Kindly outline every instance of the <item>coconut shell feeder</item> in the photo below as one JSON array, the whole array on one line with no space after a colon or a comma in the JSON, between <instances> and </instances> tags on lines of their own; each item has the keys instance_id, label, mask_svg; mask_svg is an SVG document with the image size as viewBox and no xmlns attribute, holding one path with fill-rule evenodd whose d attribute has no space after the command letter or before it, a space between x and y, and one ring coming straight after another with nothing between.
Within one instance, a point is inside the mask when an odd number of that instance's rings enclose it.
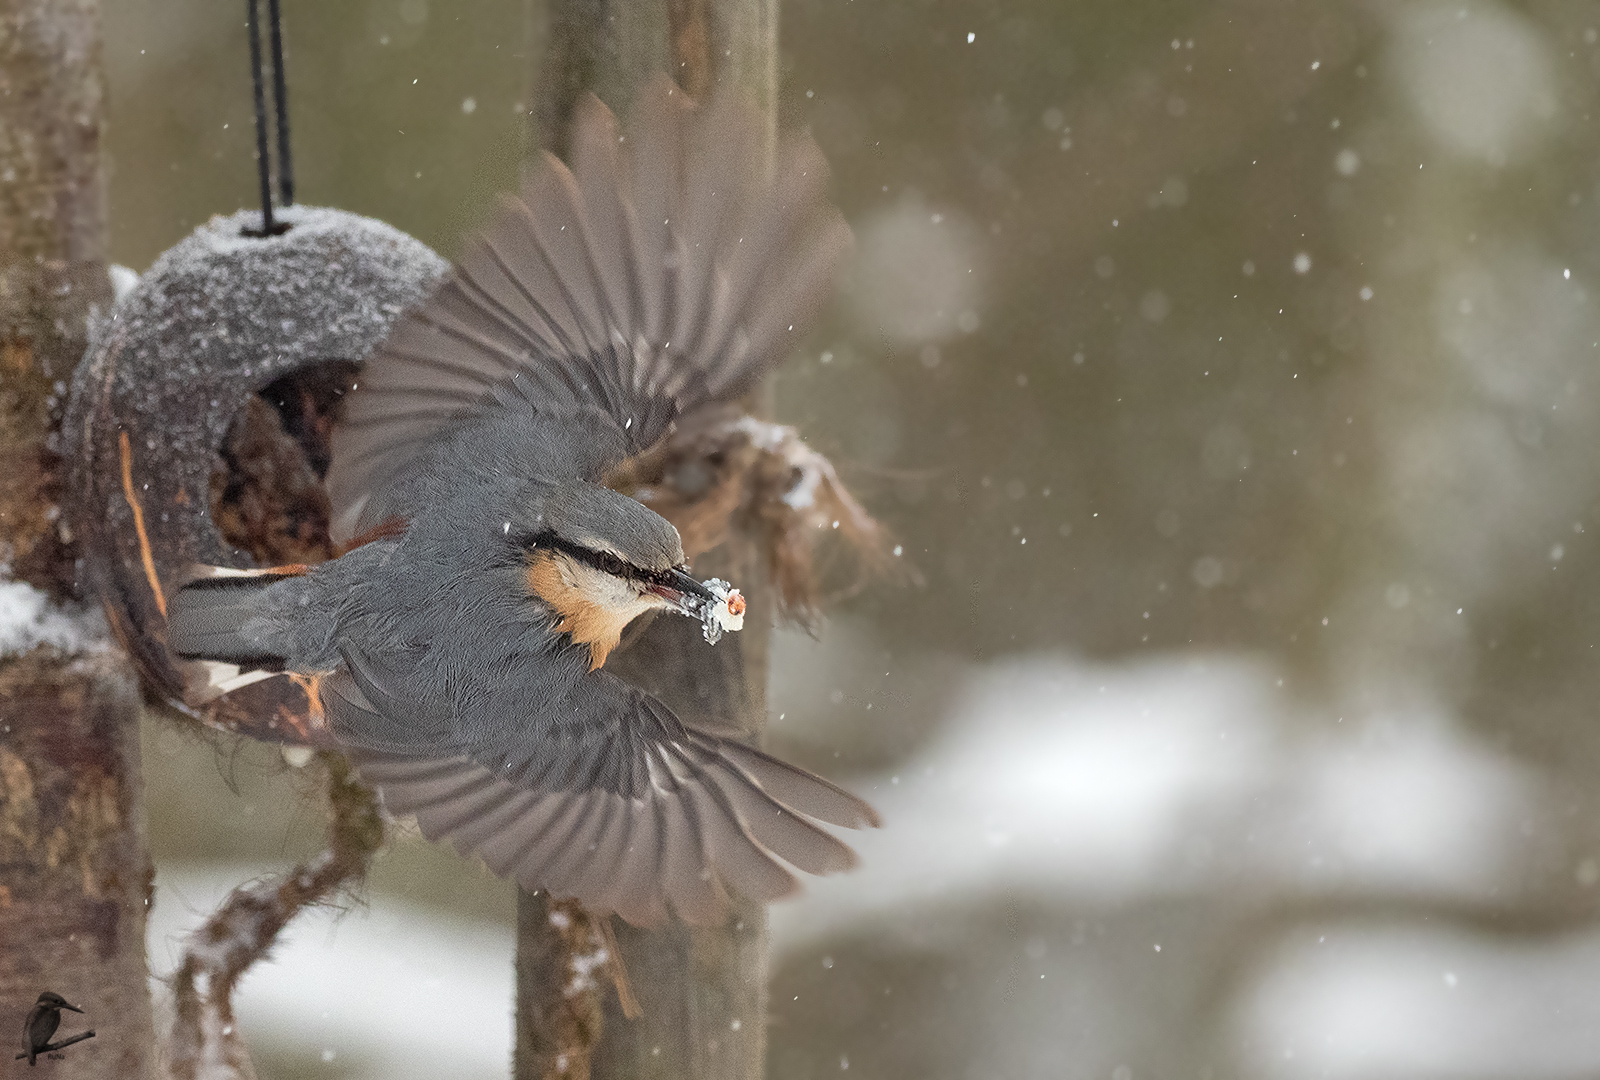
<instances>
[{"instance_id":1,"label":"coconut shell feeder","mask_svg":"<svg viewBox=\"0 0 1600 1080\"><path fill-rule=\"evenodd\" d=\"M74 463L72 527L81 540L80 588L101 601L111 626L140 672L148 697L218 726L289 745L325 745L304 694L292 681L279 679L252 684L200 709L183 704L184 677L165 650L165 599L197 563L243 568L322 560L336 554L327 536L327 499L320 480L327 467L327 436L363 359L405 309L425 297L449 266L427 246L382 222L338 210L280 206L274 234L263 235L259 210L214 218L160 257L101 322L74 382L62 449Z\"/></svg>"}]
</instances>

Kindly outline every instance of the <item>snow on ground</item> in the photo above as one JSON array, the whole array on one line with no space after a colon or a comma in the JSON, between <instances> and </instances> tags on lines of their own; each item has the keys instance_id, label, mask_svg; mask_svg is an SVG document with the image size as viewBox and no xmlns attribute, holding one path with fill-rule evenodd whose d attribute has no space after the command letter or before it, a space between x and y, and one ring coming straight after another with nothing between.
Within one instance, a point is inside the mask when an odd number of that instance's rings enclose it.
<instances>
[{"instance_id":1,"label":"snow on ground","mask_svg":"<svg viewBox=\"0 0 1600 1080\"><path fill-rule=\"evenodd\" d=\"M1277 1078L1312 1076L1343 1080L1389 1077L1450 1077L1461 1078L1593 1076L1600 1063L1600 931L1566 934L1543 940L1504 940L1425 925L1339 927L1286 944L1274 953L1237 1010L1234 1027L1241 1055L1253 1075Z\"/></svg>"},{"instance_id":2,"label":"snow on ground","mask_svg":"<svg viewBox=\"0 0 1600 1080\"><path fill-rule=\"evenodd\" d=\"M304 913L288 927L269 961L256 965L244 979L234 1002L247 1045L264 1051L274 1046L343 1063L341 1075L356 1080L408 1080L505 1078L511 1052L513 928L490 923L454 921L436 911L375 895L369 907L342 911L321 907ZM219 905L234 886L277 868L209 864L202 866L160 866L147 936L151 968L157 979L172 974L181 958L181 939ZM171 1001L167 985L152 981L159 1001ZM472 1033L463 1039L446 1033Z\"/></svg>"},{"instance_id":3,"label":"snow on ground","mask_svg":"<svg viewBox=\"0 0 1600 1080\"><path fill-rule=\"evenodd\" d=\"M1107 667L1046 658L1008 662L973 674L942 738L889 775L857 788L881 810L885 828L847 837L862 856L863 867L849 875L807 883L809 898L773 909L774 942L798 948L847 924L976 891L1067 895L1098 902L1166 894L1283 891L1471 897L1486 894L1512 876L1521 855L1518 826L1537 799L1532 781L1507 760L1453 732L1443 718L1415 706L1403 717L1326 718L1320 723L1286 715L1295 707L1270 669L1254 662L1213 656Z\"/></svg>"},{"instance_id":4,"label":"snow on ground","mask_svg":"<svg viewBox=\"0 0 1600 1080\"><path fill-rule=\"evenodd\" d=\"M1179 656L1137 664L1102 665L1049 656L1010 661L970 672L939 737L894 770L851 785L879 806L886 827L849 836L864 864L853 874L807 882L806 894L771 911L777 959L931 911L1008 896L1103 909L1150 900L1364 899L1370 920L1319 940L1294 923L1265 928L1266 948L1219 1003L1220 1042L1252 1076L1561 1076L1600 1071L1600 932L1557 939L1494 940L1442 920L1423 926L1417 911L1512 895L1536 857L1523 828L1552 812L1525 769L1462 732L1427 702L1408 701L1389 714L1310 716L1268 665L1240 658ZM246 977L238 1003L243 1030L252 1044L329 1048L360 1077L503 1076L511 1049L512 929L460 923L377 894L368 910L311 913L292 925L273 958ZM161 867L150 935L155 970L172 970L177 937L259 867ZM436 1032L472 1030L476 1038L446 1046ZM1383 903L1392 899L1412 913L1383 921ZM1042 1024L1041 1045L1061 1034Z\"/></svg>"}]
</instances>

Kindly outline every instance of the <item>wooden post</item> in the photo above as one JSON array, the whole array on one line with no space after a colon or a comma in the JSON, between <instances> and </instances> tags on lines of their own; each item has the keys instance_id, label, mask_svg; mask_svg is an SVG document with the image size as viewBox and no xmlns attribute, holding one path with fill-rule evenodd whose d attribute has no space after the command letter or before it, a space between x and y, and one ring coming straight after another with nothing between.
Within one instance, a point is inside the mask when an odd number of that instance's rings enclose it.
<instances>
[{"instance_id":1,"label":"wooden post","mask_svg":"<svg viewBox=\"0 0 1600 1080\"><path fill-rule=\"evenodd\" d=\"M0 0L0 590L0 811L0 1028L8 1064L20 1043L22 1020L41 991L55 990L87 1014L63 1013L62 1039L91 1026L98 1036L63 1051L54 1075L122 1080L149 1075L152 1038L144 938L152 869L144 845L135 684L100 619L72 602L75 552L61 510L66 465L51 447L74 368L85 349L90 318L109 309L111 292L105 266L106 208L99 143L103 116L97 7L91 0Z\"/></svg>"},{"instance_id":2,"label":"wooden post","mask_svg":"<svg viewBox=\"0 0 1600 1080\"><path fill-rule=\"evenodd\" d=\"M524 893L519 896L516 1080L552 1078L682 1078L686 1080L753 1080L764 1073L767 915L761 905L743 904L722 928L693 930L678 924L648 933L615 923L616 944L642 1013L632 1020L600 971L585 984L582 957L604 943L604 933L573 924L582 911ZM625 121L638 88L649 76L664 71L702 102L715 90L734 90L766 114L769 161L776 132L777 4L775 0L536 0L531 22L543 51L532 112L534 141L560 155L566 151L573 107L582 92L593 91ZM736 530L730 541L693 561L697 577L719 576L736 583L751 601L751 611L769 613L713 648L705 647L698 625L683 619L657 619L633 644L613 658L607 668L657 694L687 719L707 727L720 722L754 742L766 720L767 651L774 595L757 537Z\"/></svg>"}]
</instances>

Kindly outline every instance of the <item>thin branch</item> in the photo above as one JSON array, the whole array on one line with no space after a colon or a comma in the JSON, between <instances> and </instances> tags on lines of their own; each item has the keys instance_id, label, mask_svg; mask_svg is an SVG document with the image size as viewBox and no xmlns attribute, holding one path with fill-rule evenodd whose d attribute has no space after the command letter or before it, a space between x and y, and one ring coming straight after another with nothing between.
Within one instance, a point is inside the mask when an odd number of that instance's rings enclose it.
<instances>
[{"instance_id":1,"label":"thin branch","mask_svg":"<svg viewBox=\"0 0 1600 1080\"><path fill-rule=\"evenodd\" d=\"M341 886L360 880L384 838L384 827L374 792L359 781L342 756L328 752L320 755L327 772L331 814L327 849L280 878L236 889L207 923L191 936L175 979L176 1014L169 1046L169 1073L176 1080L235 1078L249 1080L255 1076L246 1050L237 1033L231 999L232 991L248 969L268 952L287 923L305 907L322 902Z\"/></svg>"},{"instance_id":2,"label":"thin branch","mask_svg":"<svg viewBox=\"0 0 1600 1080\"><path fill-rule=\"evenodd\" d=\"M58 1051L64 1048L94 1037L97 1033L93 1030L89 1030L64 1039L54 1043L50 1043L33 1052L35 1056ZM21 1060L30 1056L28 1051L16 1053L14 1060Z\"/></svg>"},{"instance_id":3,"label":"thin branch","mask_svg":"<svg viewBox=\"0 0 1600 1080\"><path fill-rule=\"evenodd\" d=\"M626 1018L630 1020L638 1019L642 1014L642 1008L633 992L615 935L610 916L598 919L598 927L602 936L607 955L607 968Z\"/></svg>"}]
</instances>

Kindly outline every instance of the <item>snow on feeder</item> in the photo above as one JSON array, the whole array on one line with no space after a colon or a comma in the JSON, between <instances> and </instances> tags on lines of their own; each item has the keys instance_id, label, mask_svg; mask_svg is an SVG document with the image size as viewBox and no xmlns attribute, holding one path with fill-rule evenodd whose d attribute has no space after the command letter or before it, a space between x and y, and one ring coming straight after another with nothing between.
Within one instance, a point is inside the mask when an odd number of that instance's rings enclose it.
<instances>
[{"instance_id":1,"label":"snow on feeder","mask_svg":"<svg viewBox=\"0 0 1600 1080\"><path fill-rule=\"evenodd\" d=\"M198 708L184 704L184 678L165 650L166 599L195 563L247 568L286 561L313 562L333 555L321 475L327 468L326 439L344 393L358 378L359 364L405 309L426 296L449 265L421 242L379 221L328 208L279 207L280 232L262 237L258 209L214 218L156 260L99 325L73 385L61 450L73 462L71 526L81 538L80 588L98 600L154 699L233 731L293 745L321 745L320 730L302 690L288 680L268 680Z\"/></svg>"}]
</instances>

